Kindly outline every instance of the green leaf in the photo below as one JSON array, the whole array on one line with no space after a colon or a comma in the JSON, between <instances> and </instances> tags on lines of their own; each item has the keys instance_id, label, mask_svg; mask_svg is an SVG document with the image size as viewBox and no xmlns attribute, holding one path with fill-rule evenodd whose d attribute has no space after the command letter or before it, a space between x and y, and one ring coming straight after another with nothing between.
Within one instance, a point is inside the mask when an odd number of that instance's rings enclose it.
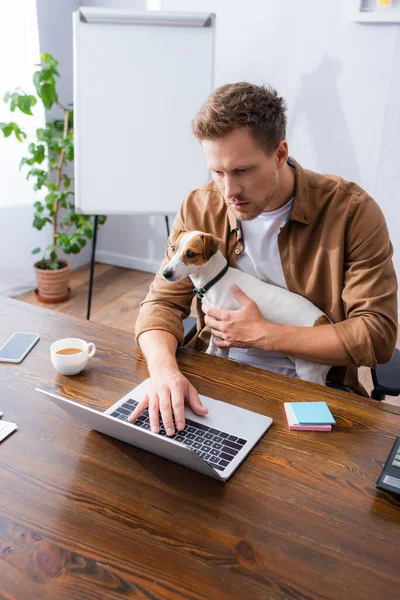
<instances>
[{"instance_id":1,"label":"green leaf","mask_svg":"<svg viewBox=\"0 0 400 600\"><path fill-rule=\"evenodd\" d=\"M41 82L43 78L43 74L42 71L36 71L33 76L33 82L37 92L39 92L39 87Z\"/></svg>"},{"instance_id":2,"label":"green leaf","mask_svg":"<svg viewBox=\"0 0 400 600\"><path fill-rule=\"evenodd\" d=\"M41 230L45 224L44 219L43 219L37 215L35 215L33 221L33 227L34 227L39 230Z\"/></svg>"},{"instance_id":3,"label":"green leaf","mask_svg":"<svg viewBox=\"0 0 400 600\"><path fill-rule=\"evenodd\" d=\"M61 120L57 119L59 120L54 120L53 124L55 130L61 133L63 133L64 129L64 120Z\"/></svg>"},{"instance_id":4,"label":"green leaf","mask_svg":"<svg viewBox=\"0 0 400 600\"><path fill-rule=\"evenodd\" d=\"M10 93L8 92L7 92L4 97L3 100L6 104L7 103L10 97Z\"/></svg>"},{"instance_id":5,"label":"green leaf","mask_svg":"<svg viewBox=\"0 0 400 600\"><path fill-rule=\"evenodd\" d=\"M47 128L38 128L36 131L36 135L38 139L39 140L48 143L52 141L53 137L53 130L49 127L45 127Z\"/></svg>"},{"instance_id":6,"label":"green leaf","mask_svg":"<svg viewBox=\"0 0 400 600\"><path fill-rule=\"evenodd\" d=\"M41 144L37 145L36 147L34 143L31 143L28 148L32 155L33 156L29 159L22 159L20 165L21 166L24 164L33 165L34 163L38 163L38 164L42 163L45 157L45 147Z\"/></svg>"},{"instance_id":7,"label":"green leaf","mask_svg":"<svg viewBox=\"0 0 400 600\"><path fill-rule=\"evenodd\" d=\"M24 138L28 137L27 136L19 127L15 122L11 122L9 123L0 123L0 129L2 129L4 136L4 137L8 137L14 132L16 138L20 143Z\"/></svg>"},{"instance_id":8,"label":"green leaf","mask_svg":"<svg viewBox=\"0 0 400 600\"><path fill-rule=\"evenodd\" d=\"M42 248L39 247L35 248L33 251L32 249L32 254L37 254L41 252L41 249Z\"/></svg>"},{"instance_id":9,"label":"green leaf","mask_svg":"<svg viewBox=\"0 0 400 600\"><path fill-rule=\"evenodd\" d=\"M85 227L84 231L87 238L91 240L93 236L93 225L90 226L86 227Z\"/></svg>"},{"instance_id":10,"label":"green leaf","mask_svg":"<svg viewBox=\"0 0 400 600\"><path fill-rule=\"evenodd\" d=\"M19 95L18 98L17 103L18 107L23 113L28 115L32 115L31 106L34 104L31 104L31 98L35 99L34 100L34 103L36 103L36 99L32 96L24 95Z\"/></svg>"},{"instance_id":11,"label":"green leaf","mask_svg":"<svg viewBox=\"0 0 400 600\"><path fill-rule=\"evenodd\" d=\"M57 96L56 94L54 85L46 83L41 86L38 92L39 97L41 98L46 109L50 109L57 100Z\"/></svg>"},{"instance_id":12,"label":"green leaf","mask_svg":"<svg viewBox=\"0 0 400 600\"><path fill-rule=\"evenodd\" d=\"M58 62L50 53L41 53L41 59L46 65L48 67L51 69L56 69L59 63Z\"/></svg>"},{"instance_id":13,"label":"green leaf","mask_svg":"<svg viewBox=\"0 0 400 600\"><path fill-rule=\"evenodd\" d=\"M4 137L9 137L11 134L13 130L11 123L0 123L0 128L3 132Z\"/></svg>"},{"instance_id":14,"label":"green leaf","mask_svg":"<svg viewBox=\"0 0 400 600\"><path fill-rule=\"evenodd\" d=\"M12 93L10 97L11 102L10 103L10 109L13 113L14 112L18 105L18 101L19 95L18 93Z\"/></svg>"}]
</instances>

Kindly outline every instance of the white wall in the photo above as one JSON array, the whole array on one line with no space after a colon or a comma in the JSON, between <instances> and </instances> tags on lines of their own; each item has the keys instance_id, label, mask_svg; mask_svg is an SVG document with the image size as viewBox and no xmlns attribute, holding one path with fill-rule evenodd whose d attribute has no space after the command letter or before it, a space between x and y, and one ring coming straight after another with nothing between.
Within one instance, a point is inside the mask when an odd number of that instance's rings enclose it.
<instances>
[{"instance_id":1,"label":"white wall","mask_svg":"<svg viewBox=\"0 0 400 600\"><path fill-rule=\"evenodd\" d=\"M0 294L6 294L13 290L17 293L33 287L34 279L32 267L34 260L30 253L33 248L39 245L37 231L32 229L32 205L34 201L32 186L18 168L21 159L27 152L27 142L19 143L14 136L5 139L0 132ZM27 116L18 111L11 113L8 104L3 103L3 98L6 91L13 92L18 86L29 93L33 91L32 76L35 69L33 65L39 61L39 44L35 3L25 3L21 0L7 0L0 5L0 122L15 121L29 137L34 136L37 127L42 127L44 122L44 111L36 108L33 116Z\"/></svg>"},{"instance_id":2,"label":"white wall","mask_svg":"<svg viewBox=\"0 0 400 600\"><path fill-rule=\"evenodd\" d=\"M24 154L22 146L13 139L4 139L0 133L0 154L3 166L7 160L7 175L0 180L0 294L11 296L17 295L35 287L35 279L32 266L38 257L31 254L32 249L38 246L44 248L51 242L51 227L39 231L32 227L33 215L33 204L36 198L30 182L26 182L23 173L19 173L18 167L20 159ZM73 93L72 26L72 14L80 5L103 6L111 5L109 1L77 0L35 0L24 1L18 0L21 6L17 10L20 20L28 6L33 12L36 7L39 36L39 44L35 51L31 50L25 57L26 62L33 65L39 61L39 45L41 52L50 52L59 62L60 79L58 83L59 99L64 104L72 103ZM21 49L21 38L14 36L8 41L3 29L11 27L11 13L7 2L15 9L16 0L6 0L0 7L0 47L2 54L0 85L0 121L6 122L14 120L26 130L31 129L33 134L36 127L42 124L44 115L39 123L19 112L11 113L2 101L5 92L19 86L23 87L26 91L35 92L30 78L35 70L34 66L28 77L21 77L14 64ZM91 246L90 242L80 254L68 256L73 269L90 261ZM135 8L145 8L145 0L119 1L118 6L129 6ZM38 33L30 29L29 20L24 20L24 25L17 28L27 36L33 36ZM1 45L2 40L8 46L4 49ZM56 115L53 108L51 115Z\"/></svg>"},{"instance_id":3,"label":"white wall","mask_svg":"<svg viewBox=\"0 0 400 600\"><path fill-rule=\"evenodd\" d=\"M400 187L400 71L394 57L400 57L400 29L398 25L355 24L346 17L352 3L347 0L249 0L245 3L241 0L162 0L162 10L215 12L217 17L216 54L216 85L241 80L272 84L287 100L289 111L288 141L292 155L305 167L319 171L339 174L360 184L378 201L387 219L395 251L400 248L400 214L397 208L397 191ZM97 259L113 264L146 270L155 271L165 250L166 228L163 216L109 217L106 225L99 230ZM50 51L60 62L60 98L68 103L72 98L72 39L71 14L79 5L145 8L145 0L37 0L41 51ZM20 213L14 208L0 220L0 251L11 252L10 261L29 270L33 260L29 251L43 242L43 234L31 228L32 208L28 204ZM88 248L74 259L74 265L89 261ZM18 223L20 243L16 244L13 223ZM400 259L397 251L394 264L400 274ZM192 188L202 183L195 181Z\"/></svg>"},{"instance_id":4,"label":"white wall","mask_svg":"<svg viewBox=\"0 0 400 600\"><path fill-rule=\"evenodd\" d=\"M216 86L240 80L272 84L288 102L288 140L291 153L304 167L321 172L337 174L357 182L375 198L385 214L395 249L395 266L400 275L400 212L397 207L400 184L400 70L397 65L400 54L400 26L395 24L357 24L347 18L353 3L348 0L246 0L162 0L162 10L215 12L217 25L216 46ZM98 259L139 266L143 260L155 265L164 253L165 227L162 217L113 217L100 234ZM202 182L192 182L194 187Z\"/></svg>"}]
</instances>

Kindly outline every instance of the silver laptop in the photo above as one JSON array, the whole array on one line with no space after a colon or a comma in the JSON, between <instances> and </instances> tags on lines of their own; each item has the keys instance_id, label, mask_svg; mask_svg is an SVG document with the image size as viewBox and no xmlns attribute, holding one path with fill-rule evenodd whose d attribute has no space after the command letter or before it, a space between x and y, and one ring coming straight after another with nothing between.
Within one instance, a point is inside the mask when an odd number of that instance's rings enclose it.
<instances>
[{"instance_id":1,"label":"silver laptop","mask_svg":"<svg viewBox=\"0 0 400 600\"><path fill-rule=\"evenodd\" d=\"M86 424L92 429L115 438L221 481L226 481L233 473L272 424L270 417L246 410L199 394L202 404L210 410L206 417L199 417L185 404L185 429L168 438L162 425L158 435L150 431L149 418L147 408L133 424L126 420L144 395L149 380L145 380L104 412L97 411L50 392L37 388L36 391L44 394L60 407Z\"/></svg>"}]
</instances>

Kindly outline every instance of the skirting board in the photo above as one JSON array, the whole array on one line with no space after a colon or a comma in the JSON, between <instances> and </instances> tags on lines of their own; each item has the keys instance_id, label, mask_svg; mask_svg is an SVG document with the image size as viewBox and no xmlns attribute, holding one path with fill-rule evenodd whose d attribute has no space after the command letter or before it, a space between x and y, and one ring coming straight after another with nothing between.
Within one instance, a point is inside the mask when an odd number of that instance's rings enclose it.
<instances>
[{"instance_id":1,"label":"skirting board","mask_svg":"<svg viewBox=\"0 0 400 600\"><path fill-rule=\"evenodd\" d=\"M155 273L158 271L161 261L154 261L122 254L104 251L96 251L96 261L107 264L146 272Z\"/></svg>"}]
</instances>

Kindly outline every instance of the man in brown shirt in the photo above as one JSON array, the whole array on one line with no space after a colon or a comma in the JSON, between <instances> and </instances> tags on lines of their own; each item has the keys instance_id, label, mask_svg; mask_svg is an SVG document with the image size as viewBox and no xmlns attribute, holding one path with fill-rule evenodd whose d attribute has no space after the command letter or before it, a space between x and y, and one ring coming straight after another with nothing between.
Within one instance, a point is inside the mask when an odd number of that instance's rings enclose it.
<instances>
[{"instance_id":1,"label":"man in brown shirt","mask_svg":"<svg viewBox=\"0 0 400 600\"><path fill-rule=\"evenodd\" d=\"M366 395L357 378L357 367L363 365L371 367L391 360L397 337L397 281L392 262L392 248L383 214L372 198L358 186L335 176L318 174L304 169L289 156L285 133L286 121L284 101L270 88L244 83L223 86L212 93L193 122L193 132L201 143L213 180L193 191L183 203L174 223L170 238L172 244L177 231L184 229L205 231L223 239L222 251L232 267L247 247L242 235L243 224L292 203L288 220L282 223L276 240L286 288L305 297L325 312L333 324L310 328L277 325L264 320L257 306L241 291L234 292L242 305L239 311L227 311L206 307L206 316L197 301L197 334L190 344L197 349L206 350L211 331L221 347L248 348L284 356L299 357L316 363L333 365L327 380ZM151 379L149 392L131 417L132 421L148 404L152 431L158 432L159 411L168 435L174 434L173 415L178 429L184 428L184 399L200 415L206 413L194 388L179 371L175 357L177 345L183 342L182 319L189 315L193 294L193 285L189 279L174 284L163 279L162 270L173 254L170 247L142 305L136 325L136 338L146 358Z\"/></svg>"}]
</instances>

